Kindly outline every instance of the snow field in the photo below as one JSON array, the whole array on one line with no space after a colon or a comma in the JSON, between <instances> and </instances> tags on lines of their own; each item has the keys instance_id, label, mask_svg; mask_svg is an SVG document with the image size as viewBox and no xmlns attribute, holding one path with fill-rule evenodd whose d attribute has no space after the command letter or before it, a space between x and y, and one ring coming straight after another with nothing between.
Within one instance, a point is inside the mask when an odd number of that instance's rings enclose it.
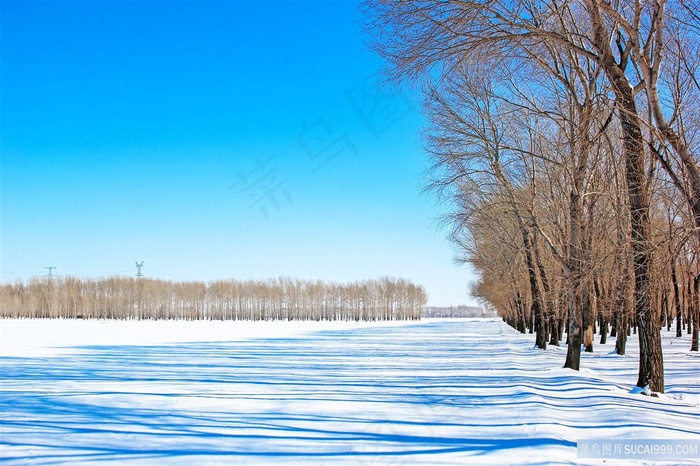
<instances>
[{"instance_id":1,"label":"snow field","mask_svg":"<svg viewBox=\"0 0 700 466\"><path fill-rule=\"evenodd\" d=\"M520 335L499 320L462 320L381 323L307 322L231 322L0 320L0 464L334 464L338 465L453 464L617 464L610 460L577 458L576 441L582 439L700 439L700 355L689 352L689 339L663 334L667 394L655 399L630 392L637 378L637 337L630 336L627 356L613 355L614 338L582 355L582 372L562 369L566 347L535 350L532 335ZM699 464L695 459L672 459L666 462L630 460L622 464Z\"/></svg>"}]
</instances>

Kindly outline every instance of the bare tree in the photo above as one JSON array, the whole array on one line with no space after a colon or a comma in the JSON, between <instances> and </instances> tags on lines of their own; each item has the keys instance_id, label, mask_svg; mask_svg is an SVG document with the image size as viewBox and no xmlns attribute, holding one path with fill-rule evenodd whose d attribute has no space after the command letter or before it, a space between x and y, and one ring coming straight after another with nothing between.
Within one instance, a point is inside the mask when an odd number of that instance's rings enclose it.
<instances>
[{"instance_id":1,"label":"bare tree","mask_svg":"<svg viewBox=\"0 0 700 466\"><path fill-rule=\"evenodd\" d=\"M426 289L407 280L388 277L349 284L326 283L321 281L305 281L286 278L263 281L218 280L207 284L203 282L181 282L116 276L93 280L81 280L71 277L53 279L50 288L46 278L0 286L0 318L91 318L106 319L253 320L400 320L419 319L427 300Z\"/></svg>"},{"instance_id":2,"label":"bare tree","mask_svg":"<svg viewBox=\"0 0 700 466\"><path fill-rule=\"evenodd\" d=\"M658 314L652 306L652 288L649 277L654 248L651 236L649 177L646 171L653 165L651 151L660 159L647 130L651 123L646 110L651 113L659 138L670 145L688 172L691 186L697 162L692 160L686 139L668 121L664 124L663 109L655 100L659 95L657 86L663 63L664 34L668 33L665 1L641 0L632 4L599 0L582 0L578 2L492 0L488 2L434 1L370 1L366 1L366 9L371 18L369 27L376 35L375 48L388 62L388 75L394 79L431 79L440 84L461 67L467 67L471 74L477 74L486 68L511 68L514 63L535 63L541 70L558 73L552 62L540 59L542 49L560 50L595 64L603 73L610 89L621 136L630 223L635 317L640 339L641 354L637 386L648 386L654 391L663 392L663 357L661 353ZM696 77L694 70L686 76Z\"/></svg>"}]
</instances>

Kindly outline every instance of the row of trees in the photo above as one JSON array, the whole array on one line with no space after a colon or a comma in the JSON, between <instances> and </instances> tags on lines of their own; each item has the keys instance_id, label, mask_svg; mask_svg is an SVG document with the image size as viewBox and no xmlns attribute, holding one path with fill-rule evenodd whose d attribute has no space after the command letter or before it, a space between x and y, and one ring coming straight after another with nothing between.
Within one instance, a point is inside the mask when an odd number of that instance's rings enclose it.
<instances>
[{"instance_id":1,"label":"row of trees","mask_svg":"<svg viewBox=\"0 0 700 466\"><path fill-rule=\"evenodd\" d=\"M344 284L283 278L258 281L223 280L210 282L176 282L161 280L117 276L95 280L70 277L49 279L39 278L0 286L0 318L79 318L124 319L245 320L411 320L420 319L421 311L427 300L424 288L404 279L384 278Z\"/></svg>"},{"instance_id":2,"label":"row of trees","mask_svg":"<svg viewBox=\"0 0 700 466\"><path fill-rule=\"evenodd\" d=\"M423 308L422 317L427 318L492 318L496 316L495 312L491 309L486 309L479 307L463 305L457 306L442 307L432 306Z\"/></svg>"},{"instance_id":3,"label":"row of trees","mask_svg":"<svg viewBox=\"0 0 700 466\"><path fill-rule=\"evenodd\" d=\"M517 328L534 330L537 347L558 344L566 330L568 345L565 367L580 369L580 347L592 350L595 321L617 333L617 353L624 354L628 327L635 326L640 339L639 386L663 393L664 387L660 326L675 321L679 335L684 324L693 329L693 349L697 350L700 276L698 261L700 234L700 78L697 67L700 54L700 8L696 0L498 0L480 1L368 0L366 8L377 51L387 60L389 76L397 81L419 82L423 87L427 117L426 145L434 160L432 186L451 206L448 218L461 259L473 265L480 276L472 291Z\"/></svg>"}]
</instances>

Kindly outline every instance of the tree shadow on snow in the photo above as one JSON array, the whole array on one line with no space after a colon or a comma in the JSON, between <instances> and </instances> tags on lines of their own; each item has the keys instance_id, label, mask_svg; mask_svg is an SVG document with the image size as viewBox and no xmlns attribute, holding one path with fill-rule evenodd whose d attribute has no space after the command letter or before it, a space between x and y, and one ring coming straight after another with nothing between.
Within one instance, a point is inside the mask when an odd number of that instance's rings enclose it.
<instances>
[{"instance_id":1,"label":"tree shadow on snow","mask_svg":"<svg viewBox=\"0 0 700 466\"><path fill-rule=\"evenodd\" d=\"M418 333L413 326L318 332L301 337L228 342L140 346L80 346L75 353L53 358L0 358L0 459L7 462L58 464L71 462L132 461L185 463L207 458L229 462L251 458L297 458L320 461L336 458L405 458L415 455L484 455L523 449L576 449L574 439L556 438L546 432L515 436L525 426L547 425L556 430L639 427L633 420L661 407L609 389L611 384L570 374L542 372L538 367L523 371L515 354L528 352L527 344L505 347L493 358L499 337L464 339L465 323L428 323ZM670 405L661 405L675 425L647 425L686 434L696 431L683 427L683 418L696 423L698 419ZM504 431L514 438L488 438Z\"/></svg>"}]
</instances>

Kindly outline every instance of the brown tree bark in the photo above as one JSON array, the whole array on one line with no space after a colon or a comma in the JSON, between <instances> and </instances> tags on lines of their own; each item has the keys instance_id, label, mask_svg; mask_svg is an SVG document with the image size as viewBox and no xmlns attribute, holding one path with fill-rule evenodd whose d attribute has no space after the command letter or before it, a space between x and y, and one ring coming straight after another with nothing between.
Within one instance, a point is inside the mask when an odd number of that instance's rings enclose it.
<instances>
[{"instance_id":1,"label":"brown tree bark","mask_svg":"<svg viewBox=\"0 0 700 466\"><path fill-rule=\"evenodd\" d=\"M626 176L631 223L634 281L634 300L635 318L639 331L640 353L637 387L649 387L652 391L663 393L664 389L663 359L658 317L652 308L651 291L649 276L652 253L651 229L649 211L650 199L646 177L644 140L641 127L642 123L636 105L633 88L625 73L626 62L617 63L610 44L610 35L606 28L601 12L604 7L602 0L588 0L589 13L593 30L593 43L600 55L599 61L613 87L622 128Z\"/></svg>"},{"instance_id":2,"label":"brown tree bark","mask_svg":"<svg viewBox=\"0 0 700 466\"><path fill-rule=\"evenodd\" d=\"M574 176L574 183L569 196L569 213L570 223L569 227L568 266L565 272L567 276L567 296L569 312L568 343L567 352L564 367L576 370L580 369L580 356L582 340L582 276L583 272L581 228L583 214L582 202L580 193L582 180Z\"/></svg>"},{"instance_id":3,"label":"brown tree bark","mask_svg":"<svg viewBox=\"0 0 700 466\"><path fill-rule=\"evenodd\" d=\"M675 312L676 318L676 337L682 337L682 323L683 319L679 285L676 272L676 267L675 260L672 256L671 261L671 276L674 293Z\"/></svg>"},{"instance_id":4,"label":"brown tree bark","mask_svg":"<svg viewBox=\"0 0 700 466\"><path fill-rule=\"evenodd\" d=\"M692 304L690 312L694 313L693 314L693 327L691 343L691 347L690 351L698 351L699 341L699 335L698 322L700 319L700 274L695 276L693 281L694 285L694 294L692 297Z\"/></svg>"}]
</instances>

